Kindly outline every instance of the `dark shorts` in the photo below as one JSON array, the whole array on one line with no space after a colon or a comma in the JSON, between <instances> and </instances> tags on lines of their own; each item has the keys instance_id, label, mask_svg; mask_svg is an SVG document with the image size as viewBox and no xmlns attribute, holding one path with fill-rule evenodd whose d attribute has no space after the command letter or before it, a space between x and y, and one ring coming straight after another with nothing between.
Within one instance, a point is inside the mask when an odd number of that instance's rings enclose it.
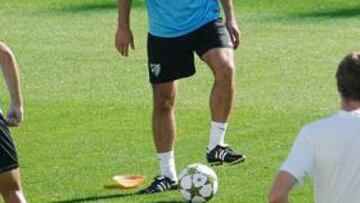
<instances>
[{"instance_id":1,"label":"dark shorts","mask_svg":"<svg viewBox=\"0 0 360 203\"><path fill-rule=\"evenodd\" d=\"M10 132L2 115L0 113L0 173L10 171L19 167L17 155L13 141L11 137Z\"/></svg>"},{"instance_id":2,"label":"dark shorts","mask_svg":"<svg viewBox=\"0 0 360 203\"><path fill-rule=\"evenodd\" d=\"M170 82L181 78L188 77L195 74L194 55L195 51L200 58L209 50L215 48L234 48L225 25L221 19L220 19L209 22L191 33L179 37L171 38L166 38L158 37L148 34L148 65L150 81L153 84Z\"/></svg>"}]
</instances>

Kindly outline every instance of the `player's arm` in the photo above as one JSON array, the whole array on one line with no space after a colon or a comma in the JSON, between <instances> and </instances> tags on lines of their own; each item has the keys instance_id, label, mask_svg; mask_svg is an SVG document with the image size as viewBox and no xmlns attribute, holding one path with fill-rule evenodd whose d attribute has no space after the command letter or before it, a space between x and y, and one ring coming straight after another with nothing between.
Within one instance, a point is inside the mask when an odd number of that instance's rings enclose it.
<instances>
[{"instance_id":1,"label":"player's arm","mask_svg":"<svg viewBox=\"0 0 360 203\"><path fill-rule=\"evenodd\" d=\"M233 2L232 0L221 0L222 5L224 10L226 21L226 26L228 30L235 49L239 46L240 42L241 34L237 24L235 15L234 11Z\"/></svg>"},{"instance_id":2,"label":"player's arm","mask_svg":"<svg viewBox=\"0 0 360 203\"><path fill-rule=\"evenodd\" d=\"M269 203L288 203L288 197L291 190L296 184L300 186L305 176L311 175L314 168L314 147L312 142L311 135L309 128L303 128L299 135L295 141L289 154L287 160L283 164L279 173L275 180L269 195Z\"/></svg>"},{"instance_id":3,"label":"player's arm","mask_svg":"<svg viewBox=\"0 0 360 203\"><path fill-rule=\"evenodd\" d=\"M0 42L0 61L2 69L6 82L10 94L11 102L8 111L6 119L9 126L18 126L22 122L23 118L23 103L20 84L20 79L15 57L10 48L4 44Z\"/></svg>"},{"instance_id":4,"label":"player's arm","mask_svg":"<svg viewBox=\"0 0 360 203\"><path fill-rule=\"evenodd\" d=\"M296 183L296 178L295 178L289 173L285 171L280 171L274 182L274 183L270 192L269 198L269 202L272 203L289 203L288 199L289 193Z\"/></svg>"},{"instance_id":5,"label":"player's arm","mask_svg":"<svg viewBox=\"0 0 360 203\"><path fill-rule=\"evenodd\" d=\"M130 28L130 16L131 0L118 0L118 26L116 34L115 45L118 51L124 56L128 56L129 45L133 50L134 48L134 41L131 29Z\"/></svg>"}]
</instances>

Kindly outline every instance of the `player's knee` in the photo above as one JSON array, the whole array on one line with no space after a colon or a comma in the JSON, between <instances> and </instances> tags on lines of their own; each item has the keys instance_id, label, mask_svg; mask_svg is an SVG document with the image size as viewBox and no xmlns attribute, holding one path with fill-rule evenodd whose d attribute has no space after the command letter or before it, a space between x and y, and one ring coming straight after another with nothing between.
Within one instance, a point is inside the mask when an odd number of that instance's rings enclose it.
<instances>
[{"instance_id":1,"label":"player's knee","mask_svg":"<svg viewBox=\"0 0 360 203\"><path fill-rule=\"evenodd\" d=\"M222 61L224 62L219 62L216 68L215 73L215 79L219 82L224 82L228 83L233 81L234 79L235 71L235 67L233 63L226 61Z\"/></svg>"},{"instance_id":2,"label":"player's knee","mask_svg":"<svg viewBox=\"0 0 360 203\"><path fill-rule=\"evenodd\" d=\"M175 96L171 94L165 94L167 95L161 94L159 95L155 95L154 104L154 110L159 113L165 113L170 112L173 110L175 103Z\"/></svg>"}]
</instances>

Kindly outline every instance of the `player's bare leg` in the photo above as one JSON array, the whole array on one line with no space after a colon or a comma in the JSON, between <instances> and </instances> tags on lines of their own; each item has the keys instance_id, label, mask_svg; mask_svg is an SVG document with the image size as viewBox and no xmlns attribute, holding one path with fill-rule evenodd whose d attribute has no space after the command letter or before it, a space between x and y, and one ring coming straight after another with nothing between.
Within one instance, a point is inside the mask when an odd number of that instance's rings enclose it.
<instances>
[{"instance_id":1,"label":"player's bare leg","mask_svg":"<svg viewBox=\"0 0 360 203\"><path fill-rule=\"evenodd\" d=\"M6 203L26 203L26 201L21 187L19 171L18 169L15 169L8 172L1 173L0 176L0 191Z\"/></svg>"},{"instance_id":2,"label":"player's bare leg","mask_svg":"<svg viewBox=\"0 0 360 203\"><path fill-rule=\"evenodd\" d=\"M211 120L212 118L210 133L210 141L208 149L207 158L208 162L214 164L221 164L224 162L232 164L240 163L245 160L245 156L241 154L232 151L229 147L225 145L224 140L228 120L234 102L235 92L235 74L234 51L230 48L214 48L205 53L202 58L212 70L215 79L210 98Z\"/></svg>"},{"instance_id":3,"label":"player's bare leg","mask_svg":"<svg viewBox=\"0 0 360 203\"><path fill-rule=\"evenodd\" d=\"M172 151L174 147L175 129L175 120L174 111L176 92L176 86L175 82L168 82L170 83L157 84L153 84L153 118L152 122L153 128L153 134L157 152L162 153Z\"/></svg>"},{"instance_id":4,"label":"player's bare leg","mask_svg":"<svg viewBox=\"0 0 360 203\"><path fill-rule=\"evenodd\" d=\"M156 177L150 186L144 189L139 191L140 194L149 194L169 190L177 189L177 177L175 165L174 150L174 141L176 132L175 128L175 117L174 112L176 92L176 86L175 82L167 82L169 83L155 84L152 85L153 89L153 132L154 140L156 148L158 154L160 169L160 176Z\"/></svg>"},{"instance_id":5,"label":"player's bare leg","mask_svg":"<svg viewBox=\"0 0 360 203\"><path fill-rule=\"evenodd\" d=\"M211 92L210 101L211 117L213 121L221 123L226 123L228 120L232 106L233 106L235 91L235 75L234 52L231 48L216 48L212 49L203 55L203 59L208 65L211 69L215 78L214 84Z\"/></svg>"}]
</instances>

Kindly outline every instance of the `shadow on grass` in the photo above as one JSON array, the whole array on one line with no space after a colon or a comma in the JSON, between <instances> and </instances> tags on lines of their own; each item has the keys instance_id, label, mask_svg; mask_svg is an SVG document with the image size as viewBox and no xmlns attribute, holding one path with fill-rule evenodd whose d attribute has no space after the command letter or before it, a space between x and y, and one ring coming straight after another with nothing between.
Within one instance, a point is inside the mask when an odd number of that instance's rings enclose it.
<instances>
[{"instance_id":1,"label":"shadow on grass","mask_svg":"<svg viewBox=\"0 0 360 203\"><path fill-rule=\"evenodd\" d=\"M171 200L169 201L158 201L154 203L184 203L184 201Z\"/></svg>"},{"instance_id":2,"label":"shadow on grass","mask_svg":"<svg viewBox=\"0 0 360 203\"><path fill-rule=\"evenodd\" d=\"M116 10L117 8L117 1L105 1L101 2L94 2L78 4L75 3L67 5L57 9L59 11L74 13L85 12L90 12L107 11ZM132 8L145 8L145 1L143 0L134 0L136 1L132 1Z\"/></svg>"},{"instance_id":3,"label":"shadow on grass","mask_svg":"<svg viewBox=\"0 0 360 203\"><path fill-rule=\"evenodd\" d=\"M66 200L53 201L50 203L72 203L89 202L93 202L106 200L113 199L119 199L132 196L139 195L135 193L127 193L125 194L115 194L111 195L95 196L81 198Z\"/></svg>"},{"instance_id":4,"label":"shadow on grass","mask_svg":"<svg viewBox=\"0 0 360 203\"><path fill-rule=\"evenodd\" d=\"M356 7L352 8L347 8L335 10L321 11L308 13L295 15L297 16L295 17L303 17L308 18L306 17L313 18L344 18L355 17L360 16L360 7Z\"/></svg>"},{"instance_id":5,"label":"shadow on grass","mask_svg":"<svg viewBox=\"0 0 360 203\"><path fill-rule=\"evenodd\" d=\"M74 203L91 202L96 202L113 199L119 199L128 197L133 196L139 195L141 194L133 193L128 193L124 194L115 194L111 195L95 196L80 198L65 200L53 201L49 203ZM183 201L173 200L168 200L164 201L157 201L154 203L183 203Z\"/></svg>"}]
</instances>

